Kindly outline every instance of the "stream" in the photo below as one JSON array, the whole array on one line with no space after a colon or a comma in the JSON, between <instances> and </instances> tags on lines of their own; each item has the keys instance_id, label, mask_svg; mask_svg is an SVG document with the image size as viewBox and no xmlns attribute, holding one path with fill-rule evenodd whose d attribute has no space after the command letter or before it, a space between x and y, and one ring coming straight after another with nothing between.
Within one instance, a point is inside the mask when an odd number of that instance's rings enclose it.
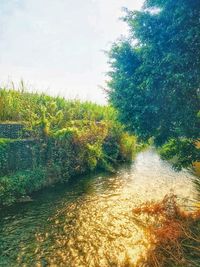
<instances>
[{"instance_id":1,"label":"stream","mask_svg":"<svg viewBox=\"0 0 200 267\"><path fill-rule=\"evenodd\" d=\"M27 266L43 266L90 267L123 266L127 260L134 266L138 260L147 250L149 245L142 227L133 218L133 208L147 201L160 200L167 194L175 194L182 205L189 205L197 196L192 180L194 176L185 170L178 172L174 171L168 163L161 160L155 149L149 149L138 154L131 165L122 165L115 174L101 173L96 173L73 179L66 184L57 185L34 194L32 202L21 203L0 211L0 266L4 267Z\"/></svg>"}]
</instances>

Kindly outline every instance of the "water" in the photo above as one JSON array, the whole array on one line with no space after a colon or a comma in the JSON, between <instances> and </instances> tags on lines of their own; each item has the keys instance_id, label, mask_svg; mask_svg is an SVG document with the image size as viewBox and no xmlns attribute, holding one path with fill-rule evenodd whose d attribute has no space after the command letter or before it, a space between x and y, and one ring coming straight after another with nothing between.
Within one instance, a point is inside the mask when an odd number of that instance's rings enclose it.
<instances>
[{"instance_id":1,"label":"water","mask_svg":"<svg viewBox=\"0 0 200 267\"><path fill-rule=\"evenodd\" d=\"M127 261L133 267L145 253L149 246L143 227L134 218L132 209L145 201L162 199L167 194L175 193L182 205L190 205L196 196L195 190L192 183L192 176L188 171L175 172L168 163L161 160L154 150L150 150L139 153L132 165L121 167L115 175L105 174L95 174L71 181L68 185L59 185L35 194L33 202L19 204L14 207L1 211L0 222L0 266L6 267L19 266L45 266L88 267L124 266Z\"/></svg>"}]
</instances>

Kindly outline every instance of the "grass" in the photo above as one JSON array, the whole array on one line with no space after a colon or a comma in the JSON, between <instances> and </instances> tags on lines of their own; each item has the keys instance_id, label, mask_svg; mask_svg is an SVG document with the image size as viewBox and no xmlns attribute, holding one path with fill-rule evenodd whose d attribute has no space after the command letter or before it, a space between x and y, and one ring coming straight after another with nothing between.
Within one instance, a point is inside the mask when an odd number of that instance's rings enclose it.
<instances>
[{"instance_id":1,"label":"grass","mask_svg":"<svg viewBox=\"0 0 200 267\"><path fill-rule=\"evenodd\" d=\"M146 203L140 207L133 210L133 213L137 220L140 218L142 224L145 225L145 233L149 242L150 246L149 250L147 252L146 257L141 259L141 263L145 266L152 267L191 267L199 266L200 258L200 207L197 205L195 209L191 211L184 211L177 203L176 196L173 195L167 196L160 202L150 202Z\"/></svg>"}]
</instances>

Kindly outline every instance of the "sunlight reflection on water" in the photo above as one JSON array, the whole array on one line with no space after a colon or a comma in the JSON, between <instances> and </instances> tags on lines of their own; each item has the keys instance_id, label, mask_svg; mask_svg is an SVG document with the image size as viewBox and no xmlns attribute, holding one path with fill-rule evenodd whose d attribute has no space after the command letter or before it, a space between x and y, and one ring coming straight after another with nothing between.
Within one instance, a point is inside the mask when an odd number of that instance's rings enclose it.
<instances>
[{"instance_id":1,"label":"sunlight reflection on water","mask_svg":"<svg viewBox=\"0 0 200 267\"><path fill-rule=\"evenodd\" d=\"M27 210L23 213L22 219L18 214L18 225L20 229L26 229L30 226L28 233L31 237L30 241L19 243L19 248L18 259L15 266L57 266L78 267L83 266L88 267L105 266L134 266L145 253L149 245L145 233L145 228L135 220L132 212L133 208L148 200L161 200L166 194L175 193L178 197L181 203L188 204L190 200L195 198L195 191L191 182L192 176L188 172L184 171L178 173L171 169L168 163L162 161L156 153L152 150L139 153L132 166L122 167L116 175L106 176L97 176L93 178L83 180L81 186L81 193L76 187L72 187L73 193L69 190L51 201L46 202L36 207L36 214L29 214ZM43 225L31 228L34 222L28 219L24 222L23 218L41 215L44 213L44 220L40 221ZM14 231L9 236L11 242L16 234L16 231L12 221L10 225L5 223L4 228L4 236L9 227ZM31 209L37 204L33 204L28 208Z\"/></svg>"}]
</instances>

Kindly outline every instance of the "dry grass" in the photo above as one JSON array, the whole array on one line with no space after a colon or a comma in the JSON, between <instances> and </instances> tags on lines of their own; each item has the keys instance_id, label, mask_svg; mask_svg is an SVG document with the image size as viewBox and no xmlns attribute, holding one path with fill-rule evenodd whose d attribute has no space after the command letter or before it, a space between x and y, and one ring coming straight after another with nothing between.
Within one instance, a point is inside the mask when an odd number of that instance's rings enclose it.
<instances>
[{"instance_id":1,"label":"dry grass","mask_svg":"<svg viewBox=\"0 0 200 267\"><path fill-rule=\"evenodd\" d=\"M199 208L194 211L183 211L177 203L176 198L173 194L172 196L166 196L161 202L157 203L149 202L140 207L133 210L134 216L142 216L141 219L145 218L146 234L150 244L150 248L145 259L142 258L143 264L138 266L159 267L173 267L177 266L184 267L200 266L200 210Z\"/></svg>"}]
</instances>

